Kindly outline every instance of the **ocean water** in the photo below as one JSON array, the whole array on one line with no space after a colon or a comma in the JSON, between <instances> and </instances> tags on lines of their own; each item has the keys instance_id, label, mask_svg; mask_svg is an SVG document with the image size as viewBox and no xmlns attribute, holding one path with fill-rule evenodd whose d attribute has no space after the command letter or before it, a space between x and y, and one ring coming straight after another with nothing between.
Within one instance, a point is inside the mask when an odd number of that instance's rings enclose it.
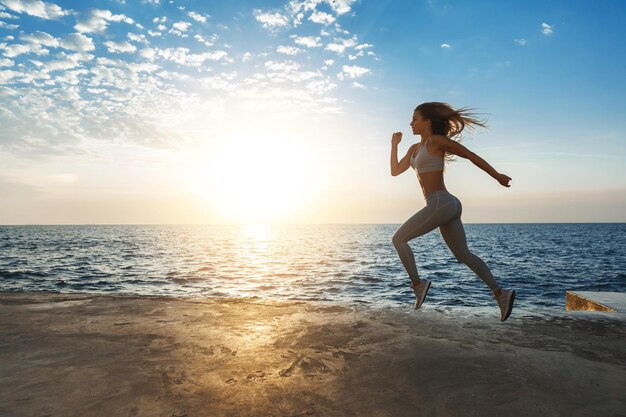
<instances>
[{"instance_id":1,"label":"ocean water","mask_svg":"<svg viewBox=\"0 0 626 417\"><path fill-rule=\"evenodd\" d=\"M408 279L390 240L399 225L354 225L140 226L87 226L0 226L0 291L38 291L118 293L204 297L258 297L263 299L316 300L348 304L357 303L411 306L413 298ZM626 292L626 224L466 224L469 249L485 260L501 286L517 290L516 307L536 311L565 311L565 290L610 291ZM420 276L433 280L426 305L474 307L495 306L488 289L469 268L453 259L437 230L410 242L415 254Z\"/></svg>"}]
</instances>

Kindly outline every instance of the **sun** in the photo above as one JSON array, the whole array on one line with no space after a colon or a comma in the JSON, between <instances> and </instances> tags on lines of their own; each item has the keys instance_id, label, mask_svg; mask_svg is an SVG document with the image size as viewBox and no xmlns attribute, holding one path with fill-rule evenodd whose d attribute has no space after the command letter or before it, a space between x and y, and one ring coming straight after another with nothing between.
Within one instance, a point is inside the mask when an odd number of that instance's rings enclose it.
<instances>
[{"instance_id":1,"label":"sun","mask_svg":"<svg viewBox=\"0 0 626 417\"><path fill-rule=\"evenodd\" d=\"M248 223L270 223L288 220L297 210L316 198L323 182L323 174L321 166L312 149L294 139L289 139L267 130L261 133L256 131L242 133L221 142L203 152L200 161L201 167L195 170L192 188L214 207L221 215L226 222Z\"/></svg>"}]
</instances>

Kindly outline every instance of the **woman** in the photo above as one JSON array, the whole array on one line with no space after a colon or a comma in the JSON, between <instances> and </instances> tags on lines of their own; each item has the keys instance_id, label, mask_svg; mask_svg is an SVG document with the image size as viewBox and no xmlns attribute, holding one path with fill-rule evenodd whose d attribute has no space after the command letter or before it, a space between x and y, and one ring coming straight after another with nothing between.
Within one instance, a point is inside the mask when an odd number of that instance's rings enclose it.
<instances>
[{"instance_id":1,"label":"woman","mask_svg":"<svg viewBox=\"0 0 626 417\"><path fill-rule=\"evenodd\" d=\"M394 235L392 241L409 276L413 290L416 296L415 309L419 309L423 302L430 286L429 280L419 278L414 256L408 243L412 239L425 234L438 227L444 240L457 260L465 264L480 277L491 290L500 308L502 321L506 320L511 313L515 296L515 291L504 290L499 287L486 264L478 257L469 251L461 219L462 207L460 201L447 191L443 180L444 162L453 155L468 159L495 179L503 186L508 187L511 178L498 172L484 160L459 143L461 133L465 127L486 126L466 109L455 110L446 103L430 102L421 104L414 111L411 125L414 135L421 135L421 141L411 146L405 156L398 163L397 148L402 138L402 132L392 134L391 164L391 175L397 176L411 167L416 171L427 205L404 223Z\"/></svg>"}]
</instances>

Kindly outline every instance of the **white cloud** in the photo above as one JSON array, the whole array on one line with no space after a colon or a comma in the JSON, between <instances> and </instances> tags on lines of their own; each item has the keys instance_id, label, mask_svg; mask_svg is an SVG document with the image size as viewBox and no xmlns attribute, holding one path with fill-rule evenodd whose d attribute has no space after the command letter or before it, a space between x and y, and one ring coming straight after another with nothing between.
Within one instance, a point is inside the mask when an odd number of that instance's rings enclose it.
<instances>
[{"instance_id":1,"label":"white cloud","mask_svg":"<svg viewBox=\"0 0 626 417\"><path fill-rule=\"evenodd\" d=\"M333 65L335 61L331 59L327 59L329 60L324 60L324 64L328 66Z\"/></svg>"},{"instance_id":2,"label":"white cloud","mask_svg":"<svg viewBox=\"0 0 626 417\"><path fill-rule=\"evenodd\" d=\"M148 43L147 39L146 39L145 35L141 34L129 33L127 35L130 40L136 42Z\"/></svg>"},{"instance_id":3,"label":"white cloud","mask_svg":"<svg viewBox=\"0 0 626 417\"><path fill-rule=\"evenodd\" d=\"M215 45L216 40L218 39L217 35L212 35L209 40L198 34L196 34L195 36L194 34L194 39L208 47Z\"/></svg>"},{"instance_id":4,"label":"white cloud","mask_svg":"<svg viewBox=\"0 0 626 417\"><path fill-rule=\"evenodd\" d=\"M38 0L3 0L3 4L12 11L19 13L24 13L44 19L48 19L52 20L60 18L71 13L69 10L64 10L59 6L53 3L49 3Z\"/></svg>"},{"instance_id":5,"label":"white cloud","mask_svg":"<svg viewBox=\"0 0 626 417\"><path fill-rule=\"evenodd\" d=\"M553 32L553 26L549 24L545 23L542 23L541 27L542 29L542 33L545 35L551 35Z\"/></svg>"},{"instance_id":6,"label":"white cloud","mask_svg":"<svg viewBox=\"0 0 626 417\"><path fill-rule=\"evenodd\" d=\"M202 15L193 11L192 11L188 13L188 16L197 21L202 23L206 23L208 18L211 16L207 15Z\"/></svg>"},{"instance_id":7,"label":"white cloud","mask_svg":"<svg viewBox=\"0 0 626 417\"><path fill-rule=\"evenodd\" d=\"M122 21L128 24L133 24L134 22L132 19L122 14L116 15L112 14L109 10L93 9L83 19L79 20L74 27L77 31L82 33L89 32L94 32L98 33L103 32L107 29L109 22L120 22Z\"/></svg>"},{"instance_id":8,"label":"white cloud","mask_svg":"<svg viewBox=\"0 0 626 417\"><path fill-rule=\"evenodd\" d=\"M280 27L288 26L289 22L288 18L284 15L278 12L272 13L267 12L263 12L259 10L255 10L254 13L256 20L260 22L264 28L268 29L272 29Z\"/></svg>"},{"instance_id":9,"label":"white cloud","mask_svg":"<svg viewBox=\"0 0 626 417\"><path fill-rule=\"evenodd\" d=\"M215 75L199 79L200 83L204 88L212 90L221 90L230 91L234 90L238 85L232 81L239 75L235 72L228 73L222 73Z\"/></svg>"},{"instance_id":10,"label":"white cloud","mask_svg":"<svg viewBox=\"0 0 626 417\"><path fill-rule=\"evenodd\" d=\"M320 37L308 36L300 37L295 35L291 35L292 38L296 44L304 46L311 48L313 47L317 47L321 46L320 41Z\"/></svg>"},{"instance_id":11,"label":"white cloud","mask_svg":"<svg viewBox=\"0 0 626 417\"><path fill-rule=\"evenodd\" d=\"M93 59L95 57L93 55L84 53L74 53L68 55L64 53L57 54L60 59L46 62L43 71L47 73L60 70L65 70L77 67L81 65L81 61L88 61Z\"/></svg>"},{"instance_id":12,"label":"white cloud","mask_svg":"<svg viewBox=\"0 0 626 417\"><path fill-rule=\"evenodd\" d=\"M288 55L297 55L297 54L302 52L302 50L296 47L280 45L277 49L277 52L280 53Z\"/></svg>"},{"instance_id":13,"label":"white cloud","mask_svg":"<svg viewBox=\"0 0 626 417\"><path fill-rule=\"evenodd\" d=\"M250 60L252 58L252 54L249 52L247 52L243 54L242 58L242 62L246 62Z\"/></svg>"},{"instance_id":14,"label":"white cloud","mask_svg":"<svg viewBox=\"0 0 626 417\"><path fill-rule=\"evenodd\" d=\"M33 53L39 55L46 55L49 53L48 49L43 48L40 44L31 43L27 44L11 44L4 47L5 51L3 55L9 58L12 58L22 54L26 54Z\"/></svg>"},{"instance_id":15,"label":"white cloud","mask_svg":"<svg viewBox=\"0 0 626 417\"><path fill-rule=\"evenodd\" d=\"M452 48L451 47L451 45L447 43L443 43L442 45L441 43L441 48L448 49Z\"/></svg>"},{"instance_id":16,"label":"white cloud","mask_svg":"<svg viewBox=\"0 0 626 417\"><path fill-rule=\"evenodd\" d=\"M109 52L114 53L131 53L136 51L136 47L129 42L120 42L108 41L103 43L107 48Z\"/></svg>"},{"instance_id":17,"label":"white cloud","mask_svg":"<svg viewBox=\"0 0 626 417\"><path fill-rule=\"evenodd\" d=\"M11 24L7 24L6 22L2 21L0 21L0 28L6 28L7 30L11 30L19 28L19 25Z\"/></svg>"},{"instance_id":18,"label":"white cloud","mask_svg":"<svg viewBox=\"0 0 626 417\"><path fill-rule=\"evenodd\" d=\"M158 56L170 61L175 62L181 65L192 66L199 66L206 61L212 61L229 60L227 52L223 51L216 51L197 54L190 54L188 48L177 47L175 48L157 49Z\"/></svg>"},{"instance_id":19,"label":"white cloud","mask_svg":"<svg viewBox=\"0 0 626 417\"><path fill-rule=\"evenodd\" d=\"M315 94L324 94L332 90L338 86L334 83L328 80L314 80L309 82L306 86L307 90Z\"/></svg>"},{"instance_id":20,"label":"white cloud","mask_svg":"<svg viewBox=\"0 0 626 417\"><path fill-rule=\"evenodd\" d=\"M6 59L0 59L0 67L9 67L14 65L14 61L4 58Z\"/></svg>"},{"instance_id":21,"label":"white cloud","mask_svg":"<svg viewBox=\"0 0 626 417\"><path fill-rule=\"evenodd\" d=\"M180 21L173 24L173 28L181 32L185 32L189 29L188 28L192 26L191 23L183 21Z\"/></svg>"},{"instance_id":22,"label":"white cloud","mask_svg":"<svg viewBox=\"0 0 626 417\"><path fill-rule=\"evenodd\" d=\"M23 75L23 73L21 72L10 70L0 70L0 84L7 84L7 83L15 78L19 77Z\"/></svg>"},{"instance_id":23,"label":"white cloud","mask_svg":"<svg viewBox=\"0 0 626 417\"><path fill-rule=\"evenodd\" d=\"M366 43L364 44L362 44L355 47L355 50L362 50L364 49L373 47L373 45Z\"/></svg>"},{"instance_id":24,"label":"white cloud","mask_svg":"<svg viewBox=\"0 0 626 417\"><path fill-rule=\"evenodd\" d=\"M289 72L298 70L301 65L296 62L292 61L278 62L272 61L268 61L264 64L266 68L272 71L281 72Z\"/></svg>"},{"instance_id":25,"label":"white cloud","mask_svg":"<svg viewBox=\"0 0 626 417\"><path fill-rule=\"evenodd\" d=\"M142 49L139 54L140 56L151 61L154 59L156 53L154 49L152 48L144 48L146 49Z\"/></svg>"},{"instance_id":26,"label":"white cloud","mask_svg":"<svg viewBox=\"0 0 626 417\"><path fill-rule=\"evenodd\" d=\"M325 0L326 3L339 15L347 13L351 11L351 5L357 0Z\"/></svg>"},{"instance_id":27,"label":"white cloud","mask_svg":"<svg viewBox=\"0 0 626 417\"><path fill-rule=\"evenodd\" d=\"M355 82L352 83L351 86L353 88L365 89L366 88L365 85L359 83L355 81Z\"/></svg>"},{"instance_id":28,"label":"white cloud","mask_svg":"<svg viewBox=\"0 0 626 417\"><path fill-rule=\"evenodd\" d=\"M326 46L325 50L327 50L341 54L347 49L345 48L354 47L356 44L356 37L353 37L349 39L335 39L335 43L331 43Z\"/></svg>"},{"instance_id":29,"label":"white cloud","mask_svg":"<svg viewBox=\"0 0 626 417\"><path fill-rule=\"evenodd\" d=\"M327 13L318 11L315 11L309 18L309 20L315 23L323 24L327 25L334 22L335 18L331 15Z\"/></svg>"},{"instance_id":30,"label":"white cloud","mask_svg":"<svg viewBox=\"0 0 626 417\"><path fill-rule=\"evenodd\" d=\"M153 30L148 30L148 34L153 37L157 37L161 36L161 32L151 31Z\"/></svg>"},{"instance_id":31,"label":"white cloud","mask_svg":"<svg viewBox=\"0 0 626 417\"><path fill-rule=\"evenodd\" d=\"M357 66L343 65L342 72L338 74L338 78L343 79L347 77L353 79L358 78L371 72L368 68Z\"/></svg>"},{"instance_id":32,"label":"white cloud","mask_svg":"<svg viewBox=\"0 0 626 417\"><path fill-rule=\"evenodd\" d=\"M15 16L5 12L0 12L0 18L7 19L17 19L17 16Z\"/></svg>"},{"instance_id":33,"label":"white cloud","mask_svg":"<svg viewBox=\"0 0 626 417\"><path fill-rule=\"evenodd\" d=\"M93 51L96 47L94 45L92 39L80 33L71 33L64 38L61 42L61 47L67 49L74 51L81 52Z\"/></svg>"},{"instance_id":34,"label":"white cloud","mask_svg":"<svg viewBox=\"0 0 626 417\"><path fill-rule=\"evenodd\" d=\"M523 38L519 39L514 39L514 42L519 45L521 46L525 46L527 44L527 40Z\"/></svg>"},{"instance_id":35,"label":"white cloud","mask_svg":"<svg viewBox=\"0 0 626 417\"><path fill-rule=\"evenodd\" d=\"M49 34L45 32L40 32L38 31L31 34L24 34L20 35L20 39L29 43L49 47L53 47L55 48L59 46L59 40L55 38Z\"/></svg>"}]
</instances>

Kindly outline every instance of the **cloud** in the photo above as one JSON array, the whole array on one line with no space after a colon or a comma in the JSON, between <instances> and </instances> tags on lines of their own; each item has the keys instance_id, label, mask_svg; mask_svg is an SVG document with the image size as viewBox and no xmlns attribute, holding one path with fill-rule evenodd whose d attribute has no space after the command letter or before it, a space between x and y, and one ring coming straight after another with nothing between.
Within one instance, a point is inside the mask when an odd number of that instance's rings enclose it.
<instances>
[{"instance_id":1,"label":"cloud","mask_svg":"<svg viewBox=\"0 0 626 417\"><path fill-rule=\"evenodd\" d=\"M213 35L208 39L198 34L196 34L195 36L194 34L194 39L208 47L214 46L218 38L217 35Z\"/></svg>"},{"instance_id":2,"label":"cloud","mask_svg":"<svg viewBox=\"0 0 626 417\"><path fill-rule=\"evenodd\" d=\"M519 45L521 46L525 46L527 44L527 40L523 38L519 38L521 39L514 39L514 42Z\"/></svg>"},{"instance_id":3,"label":"cloud","mask_svg":"<svg viewBox=\"0 0 626 417\"><path fill-rule=\"evenodd\" d=\"M290 36L294 41L296 44L304 46L311 48L313 47L317 47L322 46L320 42L321 38L319 37L309 36L305 36L301 37L294 35Z\"/></svg>"},{"instance_id":4,"label":"cloud","mask_svg":"<svg viewBox=\"0 0 626 417\"><path fill-rule=\"evenodd\" d=\"M189 29L188 28L192 26L191 23L183 21L180 21L173 24L173 28L181 32L185 32Z\"/></svg>"},{"instance_id":5,"label":"cloud","mask_svg":"<svg viewBox=\"0 0 626 417\"><path fill-rule=\"evenodd\" d=\"M302 52L302 50L296 47L280 45L277 49L277 52L280 53L288 55L297 55L297 54Z\"/></svg>"},{"instance_id":6,"label":"cloud","mask_svg":"<svg viewBox=\"0 0 626 417\"><path fill-rule=\"evenodd\" d=\"M314 80L307 83L306 88L309 91L315 94L320 94L318 95L324 94L332 90L338 86L334 83L326 79L322 80Z\"/></svg>"},{"instance_id":7,"label":"cloud","mask_svg":"<svg viewBox=\"0 0 626 417\"><path fill-rule=\"evenodd\" d=\"M116 15L112 14L109 10L93 9L82 19L80 19L74 27L78 32L85 33L93 32L98 33L104 32L107 28L110 22L120 22L122 21L128 24L134 24L134 20L122 14Z\"/></svg>"},{"instance_id":8,"label":"cloud","mask_svg":"<svg viewBox=\"0 0 626 417\"><path fill-rule=\"evenodd\" d=\"M43 72L47 73L55 71L64 70L75 68L81 66L81 61L89 61L93 59L95 55L80 52L67 55L69 54L61 53L57 56L61 59L46 62L44 67Z\"/></svg>"},{"instance_id":9,"label":"cloud","mask_svg":"<svg viewBox=\"0 0 626 417\"><path fill-rule=\"evenodd\" d=\"M278 12L273 13L267 12L263 12L259 10L254 10L254 15L257 21L261 23L264 28L269 29L273 29L288 26L289 22L288 18L284 15Z\"/></svg>"},{"instance_id":10,"label":"cloud","mask_svg":"<svg viewBox=\"0 0 626 417\"><path fill-rule=\"evenodd\" d=\"M145 36L146 35L141 34L129 33L127 35L130 40L136 42L141 42L147 44L148 42Z\"/></svg>"},{"instance_id":11,"label":"cloud","mask_svg":"<svg viewBox=\"0 0 626 417\"><path fill-rule=\"evenodd\" d=\"M326 3L339 15L347 13L351 11L351 5L357 0L325 0Z\"/></svg>"},{"instance_id":12,"label":"cloud","mask_svg":"<svg viewBox=\"0 0 626 417\"><path fill-rule=\"evenodd\" d=\"M542 32L544 35L551 35L553 32L553 26L549 24L545 23L543 23L541 24Z\"/></svg>"},{"instance_id":13,"label":"cloud","mask_svg":"<svg viewBox=\"0 0 626 417\"><path fill-rule=\"evenodd\" d=\"M216 51L197 54L191 54L188 48L177 47L177 48L156 49L157 54L161 57L165 59L182 65L196 67L201 65L206 61L218 61L223 60L227 61L229 60L227 52L223 51Z\"/></svg>"},{"instance_id":14,"label":"cloud","mask_svg":"<svg viewBox=\"0 0 626 417\"><path fill-rule=\"evenodd\" d=\"M342 65L342 72L338 74L338 78L342 80L346 78L354 79L370 73L371 71L367 68L354 65L355 66L346 65Z\"/></svg>"},{"instance_id":15,"label":"cloud","mask_svg":"<svg viewBox=\"0 0 626 417\"><path fill-rule=\"evenodd\" d=\"M211 16L207 15L202 15L193 11L192 11L188 13L188 16L197 21L202 23L206 23L208 18Z\"/></svg>"},{"instance_id":16,"label":"cloud","mask_svg":"<svg viewBox=\"0 0 626 417\"><path fill-rule=\"evenodd\" d=\"M154 58L156 54L156 51L152 48L145 48L140 51L139 55L144 58L152 61Z\"/></svg>"},{"instance_id":17,"label":"cloud","mask_svg":"<svg viewBox=\"0 0 626 417\"><path fill-rule=\"evenodd\" d=\"M18 17L5 12L0 12L0 18L5 19L17 19Z\"/></svg>"},{"instance_id":18,"label":"cloud","mask_svg":"<svg viewBox=\"0 0 626 417\"><path fill-rule=\"evenodd\" d=\"M53 3L49 3L37 0L2 0L2 3L11 10L18 13L24 13L44 19L53 20L60 18L71 13L69 10L64 10L59 6Z\"/></svg>"},{"instance_id":19,"label":"cloud","mask_svg":"<svg viewBox=\"0 0 626 417\"><path fill-rule=\"evenodd\" d=\"M15 57L19 55L33 53L39 55L46 55L49 53L48 49L43 48L40 44L32 43L26 44L11 44L6 46L3 55L9 58Z\"/></svg>"},{"instance_id":20,"label":"cloud","mask_svg":"<svg viewBox=\"0 0 626 417\"><path fill-rule=\"evenodd\" d=\"M341 54L347 49L345 48L354 47L356 44L356 36L349 39L335 39L335 43L330 43L326 46L325 50L327 50Z\"/></svg>"},{"instance_id":21,"label":"cloud","mask_svg":"<svg viewBox=\"0 0 626 417\"><path fill-rule=\"evenodd\" d=\"M334 22L335 18L331 15L327 13L323 12L314 12L309 18L309 20L315 23L317 23L327 25Z\"/></svg>"},{"instance_id":22,"label":"cloud","mask_svg":"<svg viewBox=\"0 0 626 417\"><path fill-rule=\"evenodd\" d=\"M443 43L442 45L441 43L441 48L446 49L450 49L451 47L451 45L447 43Z\"/></svg>"},{"instance_id":23,"label":"cloud","mask_svg":"<svg viewBox=\"0 0 626 417\"><path fill-rule=\"evenodd\" d=\"M31 34L24 34L20 35L20 39L29 43L49 47L53 47L55 48L59 46L59 40L47 33L38 31Z\"/></svg>"},{"instance_id":24,"label":"cloud","mask_svg":"<svg viewBox=\"0 0 626 417\"><path fill-rule=\"evenodd\" d=\"M13 30L19 28L19 25L11 24L7 24L6 22L2 21L0 21L0 28L5 28L8 30Z\"/></svg>"},{"instance_id":25,"label":"cloud","mask_svg":"<svg viewBox=\"0 0 626 417\"><path fill-rule=\"evenodd\" d=\"M131 53L135 52L137 48L129 42L125 41L121 42L108 41L103 43L107 48L109 52L114 53Z\"/></svg>"},{"instance_id":26,"label":"cloud","mask_svg":"<svg viewBox=\"0 0 626 417\"><path fill-rule=\"evenodd\" d=\"M0 59L0 67L10 67L14 65L14 61L4 58L6 59Z\"/></svg>"}]
</instances>

